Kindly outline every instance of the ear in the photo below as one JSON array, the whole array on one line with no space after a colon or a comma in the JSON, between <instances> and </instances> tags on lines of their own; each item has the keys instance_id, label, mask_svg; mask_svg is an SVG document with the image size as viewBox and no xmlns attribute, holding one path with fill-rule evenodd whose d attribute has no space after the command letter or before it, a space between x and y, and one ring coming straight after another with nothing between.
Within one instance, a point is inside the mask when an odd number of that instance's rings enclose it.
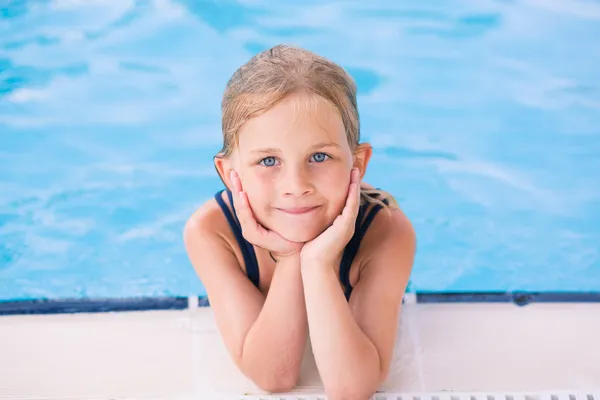
<instances>
[{"instance_id":1,"label":"ear","mask_svg":"<svg viewBox=\"0 0 600 400\"><path fill-rule=\"evenodd\" d=\"M353 167L358 167L360 175L360 179L362 180L364 176L373 151L372 146L368 143L360 143L356 148L354 152L354 162Z\"/></svg>"},{"instance_id":2,"label":"ear","mask_svg":"<svg viewBox=\"0 0 600 400\"><path fill-rule=\"evenodd\" d=\"M219 152L213 159L214 165L217 172L221 180L226 187L230 190L232 189L232 186L230 178L230 174L233 169L232 161L228 157L224 157Z\"/></svg>"}]
</instances>

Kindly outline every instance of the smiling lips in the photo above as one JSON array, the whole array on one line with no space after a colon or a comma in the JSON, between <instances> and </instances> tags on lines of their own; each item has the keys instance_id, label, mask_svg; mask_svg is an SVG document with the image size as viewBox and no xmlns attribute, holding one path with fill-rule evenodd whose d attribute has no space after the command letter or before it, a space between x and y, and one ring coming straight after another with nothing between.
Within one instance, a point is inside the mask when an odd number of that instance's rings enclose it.
<instances>
[{"instance_id":1,"label":"smiling lips","mask_svg":"<svg viewBox=\"0 0 600 400\"><path fill-rule=\"evenodd\" d=\"M282 209L284 208L278 208L278 210L291 215L302 215L307 214L317 209L320 206L315 206L311 207L302 207L288 208Z\"/></svg>"}]
</instances>

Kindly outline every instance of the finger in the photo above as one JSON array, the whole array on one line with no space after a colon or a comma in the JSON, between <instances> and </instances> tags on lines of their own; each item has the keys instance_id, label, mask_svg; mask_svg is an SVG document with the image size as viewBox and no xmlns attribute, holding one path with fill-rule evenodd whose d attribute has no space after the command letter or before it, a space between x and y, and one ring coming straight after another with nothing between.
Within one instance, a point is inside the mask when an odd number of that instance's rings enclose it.
<instances>
[{"instance_id":1,"label":"finger","mask_svg":"<svg viewBox=\"0 0 600 400\"><path fill-rule=\"evenodd\" d=\"M250 207L247 195L243 190L240 179L235 171L231 171L230 178L232 184L233 200L233 206L236 212L236 214L241 226L243 234L249 239L254 237L259 224L254 217Z\"/></svg>"},{"instance_id":2,"label":"finger","mask_svg":"<svg viewBox=\"0 0 600 400\"><path fill-rule=\"evenodd\" d=\"M243 230L245 227L246 229L251 228L254 224L256 222L251 214L249 203L246 196L242 189L241 182L238 175L235 171L231 171L230 176L231 182L233 187L232 191L234 195L232 196L233 200L233 206L236 212L238 220L239 220Z\"/></svg>"},{"instance_id":3,"label":"finger","mask_svg":"<svg viewBox=\"0 0 600 400\"><path fill-rule=\"evenodd\" d=\"M238 197L236 210L237 216L241 226L243 234L251 241L257 239L257 235L262 227L256 220L251 209L248 198L246 193L242 191L238 192Z\"/></svg>"},{"instance_id":4,"label":"finger","mask_svg":"<svg viewBox=\"0 0 600 400\"><path fill-rule=\"evenodd\" d=\"M241 181L238 176L236 172L232 170L230 173L230 179L232 186L232 192L236 194L237 194L242 190L241 185Z\"/></svg>"},{"instance_id":5,"label":"finger","mask_svg":"<svg viewBox=\"0 0 600 400\"><path fill-rule=\"evenodd\" d=\"M231 171L231 180L234 194L233 199L234 204L233 205L236 211L236 213L242 227L251 228L255 227L258 223L254 217L248 200L247 194L243 190L240 178L235 171Z\"/></svg>"},{"instance_id":6,"label":"finger","mask_svg":"<svg viewBox=\"0 0 600 400\"><path fill-rule=\"evenodd\" d=\"M239 211L236 209L244 237L250 242L257 246L280 253L291 252L298 249L301 244L290 242L275 232L267 229L260 224L255 218L248 199L246 191L239 191Z\"/></svg>"},{"instance_id":7,"label":"finger","mask_svg":"<svg viewBox=\"0 0 600 400\"><path fill-rule=\"evenodd\" d=\"M355 178L351 181L355 183L356 183L356 196L359 203L360 203L360 170L359 172L358 168L354 168L353 173L354 174L352 178Z\"/></svg>"},{"instance_id":8,"label":"finger","mask_svg":"<svg viewBox=\"0 0 600 400\"><path fill-rule=\"evenodd\" d=\"M353 222L356 217L358 213L359 206L360 200L360 189L358 180L359 176L358 169L354 168L351 174L351 181L347 198L346 204L342 213Z\"/></svg>"},{"instance_id":9,"label":"finger","mask_svg":"<svg viewBox=\"0 0 600 400\"><path fill-rule=\"evenodd\" d=\"M278 234L263 227L256 219L252 210L247 194L242 187L241 180L235 171L231 171L230 176L234 194L233 198L234 206L241 227L243 236L254 245L278 252L293 252L302 246L302 244L288 241Z\"/></svg>"},{"instance_id":10,"label":"finger","mask_svg":"<svg viewBox=\"0 0 600 400\"><path fill-rule=\"evenodd\" d=\"M269 231L262 226L255 218L248 200L247 193L243 191L240 191L238 201L239 209L236 208L238 219L240 223L243 235L250 242L258 246L264 247L266 243L268 243L273 240Z\"/></svg>"},{"instance_id":11,"label":"finger","mask_svg":"<svg viewBox=\"0 0 600 400\"><path fill-rule=\"evenodd\" d=\"M351 173L351 182L358 183L359 183L360 177L360 173L358 168L356 167L354 167Z\"/></svg>"}]
</instances>

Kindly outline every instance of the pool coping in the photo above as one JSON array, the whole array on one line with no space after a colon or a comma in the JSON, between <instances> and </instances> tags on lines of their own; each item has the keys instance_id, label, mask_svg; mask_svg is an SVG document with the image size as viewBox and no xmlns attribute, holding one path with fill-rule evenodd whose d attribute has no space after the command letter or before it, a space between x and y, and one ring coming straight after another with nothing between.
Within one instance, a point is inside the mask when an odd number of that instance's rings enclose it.
<instances>
[{"instance_id":1,"label":"pool coping","mask_svg":"<svg viewBox=\"0 0 600 400\"><path fill-rule=\"evenodd\" d=\"M9 315L71 314L80 313L116 312L158 310L181 310L199 307L209 307L210 303L206 296L175 296L171 297L100 298L62 299L32 299L0 300L0 316ZM419 304L438 303L513 303L518 306L523 306L533 303L553 303L560 302L581 303L600 302L600 292L574 292L542 291L535 292L523 291L513 292L407 292L402 303L415 303Z\"/></svg>"}]
</instances>

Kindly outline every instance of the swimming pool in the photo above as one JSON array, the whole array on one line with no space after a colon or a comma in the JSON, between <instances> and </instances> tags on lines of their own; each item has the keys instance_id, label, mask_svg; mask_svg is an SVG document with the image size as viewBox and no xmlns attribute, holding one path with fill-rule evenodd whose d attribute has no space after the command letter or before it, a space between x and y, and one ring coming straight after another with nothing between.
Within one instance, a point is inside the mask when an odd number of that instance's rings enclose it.
<instances>
[{"instance_id":1,"label":"swimming pool","mask_svg":"<svg viewBox=\"0 0 600 400\"><path fill-rule=\"evenodd\" d=\"M211 158L220 148L220 96L230 74L253 54L280 42L302 45L342 64L358 81L363 140L370 141L376 150L366 180L393 193L416 226L419 249L411 282L414 291L600 291L600 46L600 1L452 1L401 3L395 1L295 2L241 1L237 2L59 0L51 1L12 1L0 13L0 299L112 298L204 295L204 290L185 255L181 237L182 225L195 208L221 188Z\"/></svg>"}]
</instances>

